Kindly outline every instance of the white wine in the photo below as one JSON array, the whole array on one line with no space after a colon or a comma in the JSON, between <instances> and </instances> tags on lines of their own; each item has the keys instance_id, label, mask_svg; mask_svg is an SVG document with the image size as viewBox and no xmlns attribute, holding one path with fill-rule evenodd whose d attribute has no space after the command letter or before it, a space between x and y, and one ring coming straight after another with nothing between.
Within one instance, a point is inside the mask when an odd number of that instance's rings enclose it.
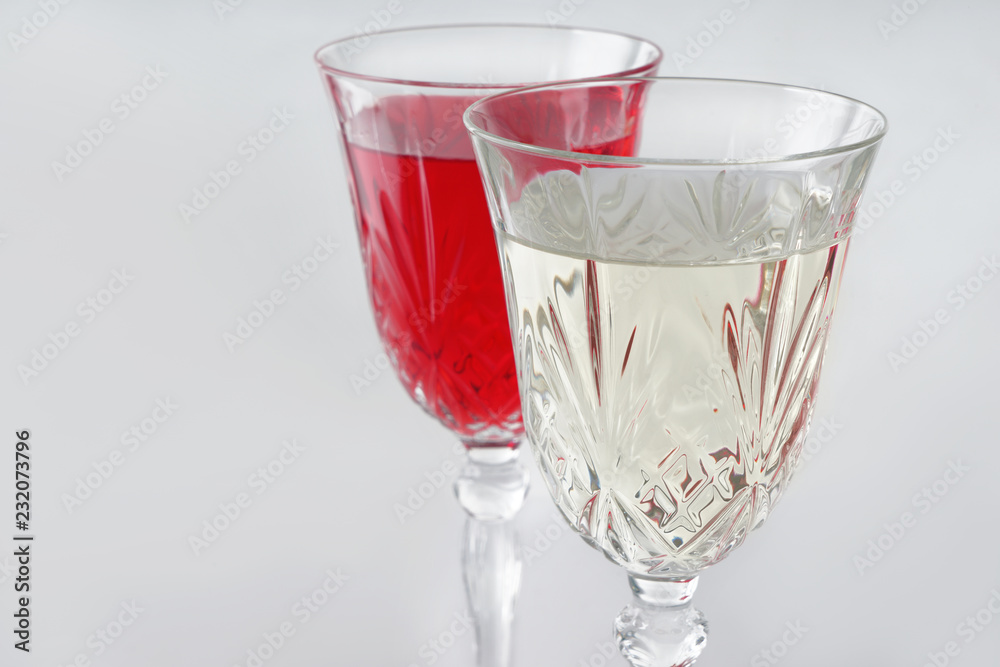
<instances>
[{"instance_id":1,"label":"white wine","mask_svg":"<svg viewBox=\"0 0 1000 667\"><path fill-rule=\"evenodd\" d=\"M544 478L565 517L593 545L634 574L688 577L726 556L769 512L794 468L809 420L847 249L847 241L799 254L699 265L597 260L529 246L500 230L498 237L515 345L525 427Z\"/></svg>"}]
</instances>

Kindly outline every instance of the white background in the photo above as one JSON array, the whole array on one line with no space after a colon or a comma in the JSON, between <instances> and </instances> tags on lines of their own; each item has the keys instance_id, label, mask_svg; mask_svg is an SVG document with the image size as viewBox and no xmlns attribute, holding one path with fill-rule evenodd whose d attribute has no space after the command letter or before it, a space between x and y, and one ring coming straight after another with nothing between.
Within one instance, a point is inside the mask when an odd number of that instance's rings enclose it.
<instances>
[{"instance_id":1,"label":"white background","mask_svg":"<svg viewBox=\"0 0 1000 667\"><path fill-rule=\"evenodd\" d=\"M39 9L37 2L9 0L0 18L0 137L0 235L0 543L13 545L13 431L32 430L33 653L14 652L12 559L0 556L0 665L67 665L81 655L100 666L242 665L267 633L289 620L297 631L266 665L428 665L420 650L465 609L459 563L462 515L447 486L402 526L392 507L453 456L453 437L411 403L390 371L357 392L350 381L381 353L368 306L335 123L311 59L317 45L362 29L388 3L249 0L222 15L210 0L150 1L74 0L16 50L10 40ZM641 34L665 49L661 74L745 78L821 87L867 101L886 113L891 125L862 206L874 222L853 241L814 427L828 419L834 436L810 441L814 452L769 523L727 561L704 575L696 598L712 627L702 666L751 665L796 620L809 630L780 660L783 665L922 665L953 640L961 651L949 664L983 667L1000 662L1000 618L969 639L956 628L1000 590L997 312L1000 279L989 280L960 310L948 295L1000 251L995 169L1000 109L999 5L990 1L909 3L906 23L884 35L894 7L886 0L818 3L784 0L691 3L588 0L490 3L404 0L392 27L448 22L556 20ZM595 645L610 638L611 620L629 599L624 574L566 533L526 567L515 632L515 665L599 665ZM288 298L244 344L230 352L222 337L274 288ZM230 159L244 167L206 210L186 223L178 209ZM188 540L242 491L253 503L210 547L195 555ZM528 545L556 519L538 477L518 525ZM314 250L318 236L340 246L303 287L292 292L281 275ZM276 457L289 437L306 449L260 496L247 484L250 474ZM52 167L106 117L115 129L61 182ZM350 580L304 625L291 608L339 568ZM119 437L168 397L180 407L134 452ZM17 370L71 321L81 330L38 375L24 380ZM295 118L250 164L237 148L266 125L277 107ZM913 358L893 369L888 358L940 308L949 317ZM64 499L116 449L125 460L85 501L69 510ZM123 269L135 278L89 323L76 308ZM144 611L99 657L92 636L132 600ZM912 500L958 461L972 468L925 513ZM111 105L140 82L148 65L167 75L124 120ZM468 633L434 664L472 665ZM856 562L880 538L892 548L869 568ZM917 520L898 540L883 535L908 510ZM737 18L715 37L705 27L727 7ZM925 151L937 161L915 173L909 160ZM932 148L940 130L956 137L943 153ZM872 208L898 178L896 201ZM692 63L674 60L691 47Z\"/></svg>"}]
</instances>

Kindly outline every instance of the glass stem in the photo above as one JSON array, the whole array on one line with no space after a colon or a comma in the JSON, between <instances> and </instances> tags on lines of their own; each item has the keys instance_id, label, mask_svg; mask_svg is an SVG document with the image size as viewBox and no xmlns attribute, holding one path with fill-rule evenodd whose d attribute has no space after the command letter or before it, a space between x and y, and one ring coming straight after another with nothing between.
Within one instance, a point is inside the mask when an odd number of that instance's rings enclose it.
<instances>
[{"instance_id":1,"label":"glass stem","mask_svg":"<svg viewBox=\"0 0 1000 667\"><path fill-rule=\"evenodd\" d=\"M647 604L659 607L672 607L684 605L689 603L698 585L698 577L683 579L658 579L638 577L630 574L628 578L630 587L634 595L638 600Z\"/></svg>"},{"instance_id":2,"label":"glass stem","mask_svg":"<svg viewBox=\"0 0 1000 667\"><path fill-rule=\"evenodd\" d=\"M520 585L522 564L516 530L511 521L480 521L470 516L467 520L463 566L468 602L474 622L477 663L478 667L507 667L511 664L512 632L515 607Z\"/></svg>"},{"instance_id":3,"label":"glass stem","mask_svg":"<svg viewBox=\"0 0 1000 667\"><path fill-rule=\"evenodd\" d=\"M462 560L467 598L474 625L478 667L509 667L511 660L512 626L521 579L522 562L518 537L514 519L523 505L528 489L529 475L520 461L516 442L509 445L476 446L466 442L468 457L455 483L456 498L467 514Z\"/></svg>"}]
</instances>

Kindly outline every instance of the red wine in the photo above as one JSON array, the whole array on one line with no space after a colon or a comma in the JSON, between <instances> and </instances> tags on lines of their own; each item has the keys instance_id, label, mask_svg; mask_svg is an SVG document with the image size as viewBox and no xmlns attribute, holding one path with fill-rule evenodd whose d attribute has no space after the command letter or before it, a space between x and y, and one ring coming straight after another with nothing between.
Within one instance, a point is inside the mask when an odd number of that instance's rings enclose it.
<instances>
[{"instance_id":1,"label":"red wine","mask_svg":"<svg viewBox=\"0 0 1000 667\"><path fill-rule=\"evenodd\" d=\"M403 156L350 146L350 162L354 172L362 249L373 308L380 334L405 387L414 399L462 438L497 436L507 444L522 434L516 375L500 267L479 172L474 160Z\"/></svg>"},{"instance_id":2,"label":"red wine","mask_svg":"<svg viewBox=\"0 0 1000 667\"><path fill-rule=\"evenodd\" d=\"M388 97L344 125L345 141L369 291L378 330L400 378L412 398L469 444L515 446L523 433L515 365L499 261L486 199L468 135L461 121L461 113L475 98L413 96ZM632 134L629 138L592 147L589 152L623 154L632 150Z\"/></svg>"}]
</instances>

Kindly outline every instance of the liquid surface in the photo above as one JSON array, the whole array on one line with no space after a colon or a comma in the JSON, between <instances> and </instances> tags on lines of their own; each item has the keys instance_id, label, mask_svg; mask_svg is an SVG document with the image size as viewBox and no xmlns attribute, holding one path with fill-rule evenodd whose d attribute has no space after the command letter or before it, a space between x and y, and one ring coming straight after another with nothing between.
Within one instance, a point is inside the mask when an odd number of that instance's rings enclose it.
<instances>
[{"instance_id":1,"label":"liquid surface","mask_svg":"<svg viewBox=\"0 0 1000 667\"><path fill-rule=\"evenodd\" d=\"M808 425L848 243L771 261L694 266L595 261L527 246L500 232L499 239L504 271L511 287L509 310L517 347L526 430L547 485L566 519L593 545L633 573L673 577L692 575L724 557L766 518L793 469Z\"/></svg>"}]
</instances>

